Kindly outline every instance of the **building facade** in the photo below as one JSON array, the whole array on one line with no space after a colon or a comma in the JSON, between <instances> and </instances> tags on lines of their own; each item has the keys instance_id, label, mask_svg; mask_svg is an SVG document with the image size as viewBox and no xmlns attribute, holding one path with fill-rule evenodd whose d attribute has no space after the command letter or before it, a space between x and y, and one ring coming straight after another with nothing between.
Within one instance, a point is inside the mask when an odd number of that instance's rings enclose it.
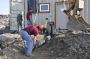
<instances>
[{"instance_id":1,"label":"building facade","mask_svg":"<svg viewBox=\"0 0 90 59\"><path fill-rule=\"evenodd\" d=\"M36 3L37 9L37 11L31 15L33 16L32 19L33 17L33 22L37 25L44 24L45 26L46 20L44 19L48 18L49 21L54 21L55 22L55 26L58 30L58 28L64 29L67 29L67 25L68 19L67 14L66 16L63 12L63 9L68 9L66 8L70 5L66 4L68 3L64 4L59 1L63 1L61 0L37 0L37 5ZM18 13L22 13L23 17L23 27L27 26L26 15L28 8L28 2L27 1L29 0L10 0L10 14L11 12L10 17L10 21L11 19L10 24L10 29L13 30L17 30L17 26L16 17ZM90 13L89 8L90 10L89 3L90 1L88 0L84 0L84 7L82 11L81 10L81 14L87 23L88 22L90 25L89 15Z\"/></svg>"}]
</instances>

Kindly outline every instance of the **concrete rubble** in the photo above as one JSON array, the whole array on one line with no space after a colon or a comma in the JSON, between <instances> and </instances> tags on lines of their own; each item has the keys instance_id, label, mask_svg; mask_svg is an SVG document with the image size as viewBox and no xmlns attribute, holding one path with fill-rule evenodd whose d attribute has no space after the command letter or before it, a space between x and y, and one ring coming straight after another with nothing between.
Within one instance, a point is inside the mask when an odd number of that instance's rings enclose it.
<instances>
[{"instance_id":1,"label":"concrete rubble","mask_svg":"<svg viewBox=\"0 0 90 59\"><path fill-rule=\"evenodd\" d=\"M41 46L41 47L34 50L33 53L34 56L29 57L25 56L22 52L23 52L23 47L24 45L22 40L19 34L3 33L5 34L0 35L0 58L3 59L49 59L47 58L51 59L48 57L49 52L48 51L47 45ZM2 49L2 47L3 47L3 48Z\"/></svg>"},{"instance_id":2,"label":"concrete rubble","mask_svg":"<svg viewBox=\"0 0 90 59\"><path fill-rule=\"evenodd\" d=\"M67 34L69 35L65 34L65 36L61 37L60 36L54 37L51 41L49 45L50 56L55 58L58 59L90 59L90 34L80 33L82 34Z\"/></svg>"},{"instance_id":3,"label":"concrete rubble","mask_svg":"<svg viewBox=\"0 0 90 59\"><path fill-rule=\"evenodd\" d=\"M33 53L34 56L28 57L27 57L22 53L23 49L22 51L23 47L23 43L21 38L19 34L12 34L8 33L0 35L0 41L3 36L3 41L4 43L7 42L5 43L9 45L5 45L3 49L1 47L0 50L0 58L3 59L90 59L90 39L89 41L90 37L90 34L86 33L73 34L69 34L69 33L57 35L52 38L49 43L42 46L34 50Z\"/></svg>"}]
</instances>

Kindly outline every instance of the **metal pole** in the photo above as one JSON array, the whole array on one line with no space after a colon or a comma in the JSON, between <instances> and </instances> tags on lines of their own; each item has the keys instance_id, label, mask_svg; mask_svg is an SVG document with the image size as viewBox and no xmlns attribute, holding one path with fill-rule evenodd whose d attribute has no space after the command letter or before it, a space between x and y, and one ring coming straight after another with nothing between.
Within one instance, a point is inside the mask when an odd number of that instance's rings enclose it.
<instances>
[{"instance_id":1,"label":"metal pole","mask_svg":"<svg viewBox=\"0 0 90 59\"><path fill-rule=\"evenodd\" d=\"M24 0L24 29L25 27L25 15L26 17L25 10L26 12L25 7L25 1L26 1L28 0Z\"/></svg>"}]
</instances>

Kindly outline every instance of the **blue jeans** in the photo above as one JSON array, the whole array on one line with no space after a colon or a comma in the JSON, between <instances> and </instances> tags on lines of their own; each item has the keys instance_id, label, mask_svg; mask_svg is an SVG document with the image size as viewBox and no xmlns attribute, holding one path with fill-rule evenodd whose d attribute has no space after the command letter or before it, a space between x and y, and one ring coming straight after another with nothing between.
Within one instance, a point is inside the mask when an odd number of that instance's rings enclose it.
<instances>
[{"instance_id":1,"label":"blue jeans","mask_svg":"<svg viewBox=\"0 0 90 59\"><path fill-rule=\"evenodd\" d=\"M43 44L48 42L47 38L46 40L41 42L42 43L37 42L33 43L33 41L31 37L25 30L21 30L20 33L21 36L24 42L24 51L25 55L30 56L32 54L33 46L37 48L43 45Z\"/></svg>"},{"instance_id":2,"label":"blue jeans","mask_svg":"<svg viewBox=\"0 0 90 59\"><path fill-rule=\"evenodd\" d=\"M33 45L33 41L31 37L26 31L22 30L21 29L20 34L24 42L24 51L25 55L30 56L32 53Z\"/></svg>"}]
</instances>

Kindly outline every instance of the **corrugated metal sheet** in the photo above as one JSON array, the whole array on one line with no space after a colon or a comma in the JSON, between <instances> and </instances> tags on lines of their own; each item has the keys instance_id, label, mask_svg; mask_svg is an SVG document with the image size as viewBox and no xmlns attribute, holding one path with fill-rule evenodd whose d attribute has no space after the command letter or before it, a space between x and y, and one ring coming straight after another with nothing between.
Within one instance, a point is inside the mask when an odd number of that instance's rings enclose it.
<instances>
[{"instance_id":1,"label":"corrugated metal sheet","mask_svg":"<svg viewBox=\"0 0 90 59\"><path fill-rule=\"evenodd\" d=\"M90 0L88 0L88 8L87 6L88 10L88 21L90 25L90 2L89 4Z\"/></svg>"},{"instance_id":2,"label":"corrugated metal sheet","mask_svg":"<svg viewBox=\"0 0 90 59\"><path fill-rule=\"evenodd\" d=\"M38 20L35 22L38 24L44 24L45 22L45 18L49 18L49 20L54 21L55 21L55 2L61 1L63 0L39 0L39 3L50 3L50 13L37 13L37 16L35 16L33 14L33 19ZM88 14L88 10L86 9L90 8L88 6L88 0L85 0L85 7L82 12L83 17L87 20L85 21L89 21L89 20L88 17L89 19ZM57 12L59 12L58 10ZM36 19L34 18L36 17Z\"/></svg>"},{"instance_id":3,"label":"corrugated metal sheet","mask_svg":"<svg viewBox=\"0 0 90 59\"><path fill-rule=\"evenodd\" d=\"M90 3L87 2L90 0L85 0L84 4L85 2L84 7L83 11L85 12L83 12L84 16L83 16L86 22L88 23L89 21L88 15L89 15L88 9L89 7L88 6Z\"/></svg>"},{"instance_id":4,"label":"corrugated metal sheet","mask_svg":"<svg viewBox=\"0 0 90 59\"><path fill-rule=\"evenodd\" d=\"M50 3L50 13L39 13L39 11L35 17L35 14L33 14L33 20L37 20L36 21L35 23L39 25L40 24L45 24L45 18L48 18L50 20L54 20L54 2L57 0L39 0L39 3Z\"/></svg>"},{"instance_id":5,"label":"corrugated metal sheet","mask_svg":"<svg viewBox=\"0 0 90 59\"><path fill-rule=\"evenodd\" d=\"M10 30L18 30L17 27L17 20L16 22L17 18L16 19L17 15L17 14L22 13L23 17L24 15L24 0L18 1L19 0L16 1L10 0Z\"/></svg>"},{"instance_id":6,"label":"corrugated metal sheet","mask_svg":"<svg viewBox=\"0 0 90 59\"><path fill-rule=\"evenodd\" d=\"M49 19L49 21L55 21L55 2L62 1L62 0L36 0L39 1L39 3L50 3L50 13L39 13L39 12L35 14L32 15L33 17L33 19L34 21L38 26L39 24L45 24L46 21L45 21L45 18L48 18ZM17 14L17 13L20 13L18 11L15 11L16 10L18 9L19 11L23 11L24 12L23 18L25 19L24 22L26 27L27 26L27 21L26 21L26 13L27 13L27 0L22 0L22 2L20 2L20 3L15 5L13 4L13 5L10 5L10 12L12 16L11 16L11 19L10 18L11 22L15 22L15 23L11 23L11 28L13 30L17 29L16 22L15 21L16 21L16 18L15 18ZM89 20L89 14L90 13L89 10L90 10L90 8L89 8L89 0L84 0L85 1L85 8L82 10L82 14L85 19L87 19L87 23L89 21L90 22L90 20ZM16 27L16 28L13 28L13 27ZM10 2L12 4L12 2ZM24 11L24 10L26 10ZM14 20L13 19L14 18ZM15 11L15 12L14 12ZM57 11L58 12L58 11Z\"/></svg>"},{"instance_id":7,"label":"corrugated metal sheet","mask_svg":"<svg viewBox=\"0 0 90 59\"><path fill-rule=\"evenodd\" d=\"M46 20L45 22L45 18L48 18L50 22L51 21L55 21L55 2L61 1L59 0L39 0L39 3L50 3L50 13L37 13L36 17L34 13L33 16L33 20L35 20L35 22L37 25L44 24L45 24ZM58 13L60 10L57 10Z\"/></svg>"}]
</instances>

